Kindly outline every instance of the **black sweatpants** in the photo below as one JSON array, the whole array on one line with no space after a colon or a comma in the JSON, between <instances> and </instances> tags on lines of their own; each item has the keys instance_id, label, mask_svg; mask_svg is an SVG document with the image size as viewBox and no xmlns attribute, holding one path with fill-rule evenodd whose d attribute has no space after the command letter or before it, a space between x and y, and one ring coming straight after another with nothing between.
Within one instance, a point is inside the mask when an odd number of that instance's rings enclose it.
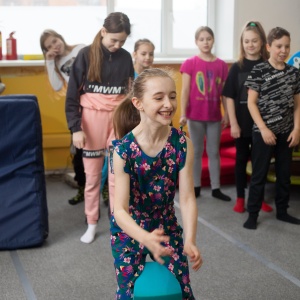
<instances>
[{"instance_id":1,"label":"black sweatpants","mask_svg":"<svg viewBox=\"0 0 300 300\"><path fill-rule=\"evenodd\" d=\"M284 213L287 211L289 200L290 178L290 172L293 148L289 148L289 144L287 140L289 133L281 134L276 135L276 146L270 146L265 144L260 133L253 133L252 164L252 172L247 209L250 214L258 214L262 204L263 194L270 163L270 160L274 154L275 160L276 181L275 186L276 191L275 202L277 213Z\"/></svg>"}]
</instances>

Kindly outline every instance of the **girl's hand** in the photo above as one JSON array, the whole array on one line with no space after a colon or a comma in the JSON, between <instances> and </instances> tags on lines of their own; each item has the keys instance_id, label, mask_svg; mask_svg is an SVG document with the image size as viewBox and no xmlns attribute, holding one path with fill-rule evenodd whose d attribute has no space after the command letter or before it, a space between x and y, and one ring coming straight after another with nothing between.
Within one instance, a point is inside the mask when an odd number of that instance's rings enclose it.
<instances>
[{"instance_id":1,"label":"girl's hand","mask_svg":"<svg viewBox=\"0 0 300 300\"><path fill-rule=\"evenodd\" d=\"M78 149L80 149L84 148L86 139L86 136L84 132L83 131L79 131L72 134L73 145Z\"/></svg>"},{"instance_id":2,"label":"girl's hand","mask_svg":"<svg viewBox=\"0 0 300 300\"><path fill-rule=\"evenodd\" d=\"M294 129L290 134L287 140L288 143L289 141L289 147L291 148L297 146L299 143L300 138L299 131Z\"/></svg>"},{"instance_id":3,"label":"girl's hand","mask_svg":"<svg viewBox=\"0 0 300 300\"><path fill-rule=\"evenodd\" d=\"M203 263L202 258L200 251L194 243L192 243L186 242L184 246L184 254L187 255L192 263L192 269L196 271L198 271L200 267L201 267Z\"/></svg>"},{"instance_id":4,"label":"girl's hand","mask_svg":"<svg viewBox=\"0 0 300 300\"><path fill-rule=\"evenodd\" d=\"M54 60L58 53L56 50L52 49L52 50L47 51L45 57L46 55L46 60Z\"/></svg>"},{"instance_id":5,"label":"girl's hand","mask_svg":"<svg viewBox=\"0 0 300 300\"><path fill-rule=\"evenodd\" d=\"M227 127L229 124L229 118L227 113L225 113L221 121L222 127L223 129Z\"/></svg>"},{"instance_id":6,"label":"girl's hand","mask_svg":"<svg viewBox=\"0 0 300 300\"><path fill-rule=\"evenodd\" d=\"M264 139L265 144L272 146L276 145L276 137L272 131L266 127L265 128L260 130L260 131L262 135L263 141Z\"/></svg>"},{"instance_id":7,"label":"girl's hand","mask_svg":"<svg viewBox=\"0 0 300 300\"><path fill-rule=\"evenodd\" d=\"M185 116L181 116L179 122L179 123L181 126L185 126L187 122L187 120Z\"/></svg>"},{"instance_id":8,"label":"girl's hand","mask_svg":"<svg viewBox=\"0 0 300 300\"><path fill-rule=\"evenodd\" d=\"M233 125L232 124L230 128L231 136L236 139L236 138L240 138L241 130L238 124L237 123Z\"/></svg>"},{"instance_id":9,"label":"girl's hand","mask_svg":"<svg viewBox=\"0 0 300 300\"><path fill-rule=\"evenodd\" d=\"M162 245L161 243L168 243L170 239L170 237L165 235L163 229L155 229L155 230L148 234L143 243L149 250L153 255L154 258L158 263L163 264L164 262L165 261L161 258L165 256L170 256L174 253L173 252L172 250Z\"/></svg>"}]
</instances>

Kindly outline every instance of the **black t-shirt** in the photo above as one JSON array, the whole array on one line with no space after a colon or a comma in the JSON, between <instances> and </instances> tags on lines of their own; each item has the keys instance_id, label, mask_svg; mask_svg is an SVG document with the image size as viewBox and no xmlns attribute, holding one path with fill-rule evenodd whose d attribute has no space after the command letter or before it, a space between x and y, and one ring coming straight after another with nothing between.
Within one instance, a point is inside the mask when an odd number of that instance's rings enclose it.
<instances>
[{"instance_id":1,"label":"black t-shirt","mask_svg":"<svg viewBox=\"0 0 300 300\"><path fill-rule=\"evenodd\" d=\"M252 135L253 121L248 109L247 104L247 89L244 84L250 72L254 66L263 61L262 59L256 60L249 60L244 57L242 67L237 62L232 65L229 71L229 73L223 89L223 96L228 97L233 99L235 104L235 110L237 121L241 129L241 137L248 137Z\"/></svg>"},{"instance_id":2,"label":"black t-shirt","mask_svg":"<svg viewBox=\"0 0 300 300\"><path fill-rule=\"evenodd\" d=\"M299 70L292 66L286 64L285 68L282 70L276 70L268 61L255 66L250 73L245 83L245 86L259 93L257 105L262 118L266 125L274 134L287 133L292 130L294 123L294 95L299 94L300 92L300 75ZM255 123L252 129L256 132L260 132Z\"/></svg>"}]
</instances>

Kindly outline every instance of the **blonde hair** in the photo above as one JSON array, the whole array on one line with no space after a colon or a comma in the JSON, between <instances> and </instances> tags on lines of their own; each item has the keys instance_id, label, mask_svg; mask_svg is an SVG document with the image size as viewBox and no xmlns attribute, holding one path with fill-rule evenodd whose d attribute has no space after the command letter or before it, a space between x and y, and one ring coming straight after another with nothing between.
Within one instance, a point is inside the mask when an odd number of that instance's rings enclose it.
<instances>
[{"instance_id":1,"label":"blonde hair","mask_svg":"<svg viewBox=\"0 0 300 300\"><path fill-rule=\"evenodd\" d=\"M46 54L48 50L45 46L45 42L47 38L51 36L59 39L63 42L64 46L67 51L72 51L72 49L77 45L71 45L67 44L63 36L54 30L50 29L47 29L43 31L40 37L40 45L43 55L46 61ZM57 62L61 57L62 56L57 56L54 61L55 63L55 70L63 82L65 82L57 66Z\"/></svg>"},{"instance_id":2,"label":"blonde hair","mask_svg":"<svg viewBox=\"0 0 300 300\"><path fill-rule=\"evenodd\" d=\"M260 53L263 60L267 60L269 57L269 55L266 48L266 44L267 42L265 32L260 22L256 21L249 21L251 22L247 22L242 31L240 39L240 51L238 60L238 64L241 66L243 65L243 61L246 55L243 45L243 37L245 32L248 31L252 31L256 33L260 38L262 42L261 51Z\"/></svg>"},{"instance_id":3,"label":"blonde hair","mask_svg":"<svg viewBox=\"0 0 300 300\"><path fill-rule=\"evenodd\" d=\"M195 33L195 40L197 40L198 39L201 32L205 32L204 31L209 33L212 37L214 40L214 33L212 29L210 27L206 26L202 26L198 28Z\"/></svg>"},{"instance_id":4,"label":"blonde hair","mask_svg":"<svg viewBox=\"0 0 300 300\"><path fill-rule=\"evenodd\" d=\"M149 39L143 38L145 39L140 39L135 42L134 48L134 52L136 52L139 48L141 45L146 44L150 44L153 48L153 50L155 50L155 46Z\"/></svg>"},{"instance_id":5,"label":"blonde hair","mask_svg":"<svg viewBox=\"0 0 300 300\"><path fill-rule=\"evenodd\" d=\"M174 83L173 73L170 69L166 68L165 69L157 68L152 68L150 69L146 69L134 80L132 88L132 96L137 98L139 99L143 99L146 88L146 82L151 78L159 77L164 78L168 78L172 80Z\"/></svg>"}]
</instances>

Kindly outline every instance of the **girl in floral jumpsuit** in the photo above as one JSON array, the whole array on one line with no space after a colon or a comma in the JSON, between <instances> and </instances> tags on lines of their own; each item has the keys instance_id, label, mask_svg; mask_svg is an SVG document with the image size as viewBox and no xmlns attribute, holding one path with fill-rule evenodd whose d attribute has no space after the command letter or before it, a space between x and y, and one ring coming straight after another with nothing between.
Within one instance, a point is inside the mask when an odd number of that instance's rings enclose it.
<instances>
[{"instance_id":1,"label":"girl in floral jumpsuit","mask_svg":"<svg viewBox=\"0 0 300 300\"><path fill-rule=\"evenodd\" d=\"M169 126L177 108L176 91L174 80L167 72L160 69L149 69L140 74L134 83L131 97L125 100L132 110L137 109L140 114L140 123L120 140L113 141L114 150L113 159L113 164L115 176L115 199L114 210L111 217L111 243L118 286L116 299L132 299L135 281L144 269L147 253L156 261L164 265L175 275L181 286L182 292L182 299L195 299L190 284L187 255L193 264L192 268L197 271L202 263L201 255L196 245L197 209L193 187L192 173L193 157L193 150L191 141L185 136L183 132ZM183 231L175 215L174 200L177 183L179 183L179 198L185 232L185 242L182 236ZM121 137L118 129L123 127L124 117L117 108L114 120L117 138ZM133 122L129 118L125 118L128 123ZM123 103L119 109L125 108Z\"/></svg>"}]
</instances>

